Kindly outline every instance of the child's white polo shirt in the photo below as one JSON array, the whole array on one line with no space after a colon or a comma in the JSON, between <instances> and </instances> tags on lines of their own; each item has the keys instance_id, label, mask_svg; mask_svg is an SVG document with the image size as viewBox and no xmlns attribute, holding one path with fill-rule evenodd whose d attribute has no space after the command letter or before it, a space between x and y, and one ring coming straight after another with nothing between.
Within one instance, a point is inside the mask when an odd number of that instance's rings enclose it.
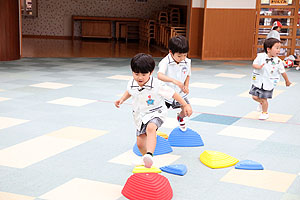
<instances>
[{"instance_id":1,"label":"child's white polo shirt","mask_svg":"<svg viewBox=\"0 0 300 200\"><path fill-rule=\"evenodd\" d=\"M141 88L136 81L132 78L128 83L127 90L131 96L133 101L133 116L134 120L137 130L140 130L142 123L146 124L150 120L158 116L164 122L167 114L167 108L164 99L167 98L172 98L175 92L172 88L168 87L165 83L152 76L151 75L149 81Z\"/></svg>"},{"instance_id":2,"label":"child's white polo shirt","mask_svg":"<svg viewBox=\"0 0 300 200\"><path fill-rule=\"evenodd\" d=\"M191 76L191 60L188 58L187 58L179 63L177 64L172 57L170 53L160 61L158 66L159 68L158 72L160 72L171 78L175 79L183 83L184 83L187 77L187 76ZM187 94L183 93L180 88L176 85L170 82L166 82L166 84L172 88L178 93L179 93L182 98L183 96L183 98L187 96ZM167 99L172 102L173 101L172 97L171 99Z\"/></svg>"},{"instance_id":3,"label":"child's white polo shirt","mask_svg":"<svg viewBox=\"0 0 300 200\"><path fill-rule=\"evenodd\" d=\"M262 88L265 90L271 90L276 86L280 79L280 74L285 72L283 61L278 57L271 57L271 58L265 53L258 53L256 58L253 62L253 64L261 65L264 64L263 68L261 69L254 69L252 75L252 83L255 87Z\"/></svg>"}]
</instances>

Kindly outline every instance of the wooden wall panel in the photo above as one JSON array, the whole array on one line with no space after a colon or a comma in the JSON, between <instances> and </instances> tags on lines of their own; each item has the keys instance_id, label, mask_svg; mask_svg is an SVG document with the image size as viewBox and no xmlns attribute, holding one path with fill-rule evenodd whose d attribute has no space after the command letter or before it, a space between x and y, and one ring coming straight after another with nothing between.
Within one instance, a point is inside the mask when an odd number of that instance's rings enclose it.
<instances>
[{"instance_id":1,"label":"wooden wall panel","mask_svg":"<svg viewBox=\"0 0 300 200\"><path fill-rule=\"evenodd\" d=\"M3 61L20 59L20 42L19 27L19 6L18 1L20 0L0 0L0 61Z\"/></svg>"},{"instance_id":2,"label":"wooden wall panel","mask_svg":"<svg viewBox=\"0 0 300 200\"><path fill-rule=\"evenodd\" d=\"M204 8L192 8L191 11L190 22L189 39L190 49L189 53L189 57L200 57L201 59L202 50L203 36L203 32L204 12Z\"/></svg>"},{"instance_id":3,"label":"wooden wall panel","mask_svg":"<svg viewBox=\"0 0 300 200\"><path fill-rule=\"evenodd\" d=\"M204 24L205 28L205 32L203 38L202 55L202 59L207 60L252 60L255 29L256 9L205 9L205 15L206 15Z\"/></svg>"}]
</instances>

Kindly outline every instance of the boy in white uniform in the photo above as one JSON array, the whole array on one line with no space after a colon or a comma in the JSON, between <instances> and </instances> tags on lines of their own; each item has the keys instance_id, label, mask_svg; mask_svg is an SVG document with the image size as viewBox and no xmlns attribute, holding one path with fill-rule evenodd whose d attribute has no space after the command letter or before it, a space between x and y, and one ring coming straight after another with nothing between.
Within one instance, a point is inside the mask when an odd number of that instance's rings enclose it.
<instances>
[{"instance_id":1,"label":"boy in white uniform","mask_svg":"<svg viewBox=\"0 0 300 200\"><path fill-rule=\"evenodd\" d=\"M143 157L144 167L151 168L153 161L153 155L156 145L156 131L164 122L167 112L167 108L164 99L167 98L174 98L183 105L183 112L188 116L192 115L192 110L189 104L188 104L181 98L179 94L162 82L152 76L155 66L155 62L151 56L147 54L140 53L132 58L131 63L133 78L128 82L127 89L121 98L115 102L115 106L118 107L129 98L133 97L133 116L137 131L136 133L137 137L137 145Z\"/></svg>"},{"instance_id":2,"label":"boy in white uniform","mask_svg":"<svg viewBox=\"0 0 300 200\"><path fill-rule=\"evenodd\" d=\"M189 103L187 96L189 93L189 82L191 74L191 59L187 58L187 54L189 50L189 45L187 39L183 36L175 36L170 39L168 44L169 54L160 61L159 65L159 69L157 77L161 80L167 83L168 86L172 87L175 91L179 93L181 97L185 100L188 105ZM174 109L181 108L181 112L177 115L177 119L179 123L179 126L182 131L186 131L186 125L184 120L185 114L183 110L182 105L173 98L166 98L165 100L168 108L171 107Z\"/></svg>"},{"instance_id":3,"label":"boy in white uniform","mask_svg":"<svg viewBox=\"0 0 300 200\"><path fill-rule=\"evenodd\" d=\"M286 86L290 86L291 84L285 71L284 67L283 62L278 56L280 52L281 42L277 39L273 38L265 39L264 45L264 49L265 53L259 53L253 63L252 84L249 94L251 94L253 99L259 103L258 107L258 111L262 112L259 119L264 120L269 118L268 110L268 103L267 99L272 97L273 90L276 85L279 81L281 74L285 81Z\"/></svg>"},{"instance_id":4,"label":"boy in white uniform","mask_svg":"<svg viewBox=\"0 0 300 200\"><path fill-rule=\"evenodd\" d=\"M275 21L273 24L272 29L268 34L266 38L266 39L270 38L274 38L279 40L280 42L280 31L282 27L282 25L279 21Z\"/></svg>"}]
</instances>

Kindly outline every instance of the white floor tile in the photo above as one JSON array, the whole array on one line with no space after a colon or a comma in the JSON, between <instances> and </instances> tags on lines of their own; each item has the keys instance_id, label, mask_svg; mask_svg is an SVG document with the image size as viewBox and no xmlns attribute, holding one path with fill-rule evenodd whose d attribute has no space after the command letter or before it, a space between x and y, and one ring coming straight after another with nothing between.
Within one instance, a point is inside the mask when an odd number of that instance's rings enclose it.
<instances>
[{"instance_id":1,"label":"white floor tile","mask_svg":"<svg viewBox=\"0 0 300 200\"><path fill-rule=\"evenodd\" d=\"M204 88L211 89L215 89L222 86L221 84L215 84L207 83L193 82L195 83L191 83L190 86L191 87Z\"/></svg>"},{"instance_id":2,"label":"white floor tile","mask_svg":"<svg viewBox=\"0 0 300 200\"><path fill-rule=\"evenodd\" d=\"M177 127L178 125L179 127L179 124L175 116L174 117L174 118L167 117L165 121L164 122L161 127L168 128L172 129Z\"/></svg>"},{"instance_id":3,"label":"white floor tile","mask_svg":"<svg viewBox=\"0 0 300 200\"><path fill-rule=\"evenodd\" d=\"M226 182L254 187L280 192L286 192L291 185L294 181L297 175L296 174L292 174L274 171L268 170L244 170L232 169L219 181Z\"/></svg>"},{"instance_id":4,"label":"white floor tile","mask_svg":"<svg viewBox=\"0 0 300 200\"><path fill-rule=\"evenodd\" d=\"M35 197L28 196L17 194L4 192L0 192L0 200L33 200L37 198Z\"/></svg>"},{"instance_id":5,"label":"white floor tile","mask_svg":"<svg viewBox=\"0 0 300 200\"><path fill-rule=\"evenodd\" d=\"M224 101L210 99L198 98L191 98L189 99L190 103L190 104L195 105L203 106L212 107L216 107L224 103Z\"/></svg>"},{"instance_id":6,"label":"white floor tile","mask_svg":"<svg viewBox=\"0 0 300 200\"><path fill-rule=\"evenodd\" d=\"M113 75L115 76L106 77L109 79L124 80L128 80L129 81L132 77L133 76L121 75Z\"/></svg>"},{"instance_id":7,"label":"white floor tile","mask_svg":"<svg viewBox=\"0 0 300 200\"><path fill-rule=\"evenodd\" d=\"M97 102L97 100L83 99L79 98L67 97L63 97L65 98L55 99L57 100L48 101L47 103L63 105L71 106L75 106L78 107L86 105L92 103Z\"/></svg>"},{"instance_id":8,"label":"white floor tile","mask_svg":"<svg viewBox=\"0 0 300 200\"><path fill-rule=\"evenodd\" d=\"M17 168L24 168L40 161L48 158L55 155L79 145L107 133L106 131L96 130L77 127L68 127L52 132L52 133L35 138L12 146L4 149L0 150L0 165L5 166Z\"/></svg>"},{"instance_id":9,"label":"white floor tile","mask_svg":"<svg viewBox=\"0 0 300 200\"><path fill-rule=\"evenodd\" d=\"M12 98L0 97L0 102L10 100Z\"/></svg>"},{"instance_id":10,"label":"white floor tile","mask_svg":"<svg viewBox=\"0 0 300 200\"><path fill-rule=\"evenodd\" d=\"M281 114L275 113L269 113L269 118L265 121L280 122L286 122L294 116L292 115ZM259 119L260 112L254 111L253 111L249 113L242 118L256 119Z\"/></svg>"},{"instance_id":11,"label":"white floor tile","mask_svg":"<svg viewBox=\"0 0 300 200\"><path fill-rule=\"evenodd\" d=\"M97 200L101 199L106 200L116 200L122 196L121 192L123 187L123 186L119 185L106 183L97 181L78 178L74 178L68 182L46 193L39 197L39 198L47 200Z\"/></svg>"},{"instance_id":12,"label":"white floor tile","mask_svg":"<svg viewBox=\"0 0 300 200\"><path fill-rule=\"evenodd\" d=\"M28 122L29 120L20 119L12 118L4 117L0 117L0 129L8 128L14 126L24 123Z\"/></svg>"},{"instance_id":13,"label":"white floor tile","mask_svg":"<svg viewBox=\"0 0 300 200\"><path fill-rule=\"evenodd\" d=\"M136 162L133 161L137 161L142 158L141 157L136 155L133 151L134 150L130 150L108 161L109 162L114 163L131 166ZM158 167L158 168L163 166L172 164L174 162L181 157L181 156L168 153L169 154L157 155L153 157L154 161L154 162L153 166Z\"/></svg>"},{"instance_id":14,"label":"white floor tile","mask_svg":"<svg viewBox=\"0 0 300 200\"><path fill-rule=\"evenodd\" d=\"M72 86L73 85L60 83L52 82L42 82L44 83L40 83L31 85L29 86L34 87L45 88L50 89L59 89Z\"/></svg>"},{"instance_id":15,"label":"white floor tile","mask_svg":"<svg viewBox=\"0 0 300 200\"><path fill-rule=\"evenodd\" d=\"M222 135L236 137L249 139L262 140L262 141L267 139L268 137L274 133L274 131L261 129L252 128L236 126L228 126L218 133L218 135Z\"/></svg>"},{"instance_id":16,"label":"white floor tile","mask_svg":"<svg viewBox=\"0 0 300 200\"><path fill-rule=\"evenodd\" d=\"M217 77L234 78L242 78L246 76L245 74L239 74L225 73L221 73L214 75Z\"/></svg>"}]
</instances>

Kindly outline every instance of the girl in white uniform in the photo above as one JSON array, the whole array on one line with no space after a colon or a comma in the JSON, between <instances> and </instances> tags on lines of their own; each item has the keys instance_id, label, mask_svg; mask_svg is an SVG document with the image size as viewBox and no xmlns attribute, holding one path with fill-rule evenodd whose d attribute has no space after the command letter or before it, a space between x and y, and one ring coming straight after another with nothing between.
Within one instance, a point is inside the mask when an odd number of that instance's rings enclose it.
<instances>
[{"instance_id":1,"label":"girl in white uniform","mask_svg":"<svg viewBox=\"0 0 300 200\"><path fill-rule=\"evenodd\" d=\"M133 116L135 124L137 130L136 134L137 138L137 145L143 157L144 167L151 168L153 161L153 155L156 145L156 131L163 123L167 114L167 108L165 104L165 98L173 98L182 104L185 115L190 116L192 112L191 106L185 102L183 98L171 88L161 81L152 76L155 66L155 62L150 55L140 53L132 58L131 63L133 78L128 82L127 89L121 98L115 102L115 106L118 107L129 98L132 97L133 101Z\"/></svg>"},{"instance_id":2,"label":"girl in white uniform","mask_svg":"<svg viewBox=\"0 0 300 200\"><path fill-rule=\"evenodd\" d=\"M281 74L285 81L286 86L290 86L291 84L286 73L284 68L283 61L278 57L280 50L281 45L280 41L274 38L270 38L265 40L264 44L264 48L265 52L263 53L259 53L253 63L252 84L249 94L251 94L253 99L259 103L258 107L258 111L262 112L259 119L264 120L269 118L268 110L268 103L267 99L272 98L273 90L279 81Z\"/></svg>"}]
</instances>

